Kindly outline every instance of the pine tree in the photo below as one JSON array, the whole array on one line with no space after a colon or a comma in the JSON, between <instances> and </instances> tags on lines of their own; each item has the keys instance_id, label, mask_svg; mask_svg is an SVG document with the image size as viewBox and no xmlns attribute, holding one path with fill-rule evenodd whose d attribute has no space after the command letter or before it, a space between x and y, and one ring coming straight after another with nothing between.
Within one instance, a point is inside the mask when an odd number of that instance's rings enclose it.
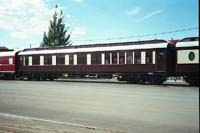
<instances>
[{"instance_id":1,"label":"pine tree","mask_svg":"<svg viewBox=\"0 0 200 133\"><path fill-rule=\"evenodd\" d=\"M65 23L64 25L63 20L62 9L61 11L59 15L58 16L57 9L57 4L55 8L56 9L54 14L53 15L53 20L50 20L50 25L48 31L48 33L44 32L43 38L43 42L41 43L41 47L56 46L62 46L71 45L70 38L70 32L68 35L67 33L69 29L69 25L66 29L65 27Z\"/></svg>"}]
</instances>

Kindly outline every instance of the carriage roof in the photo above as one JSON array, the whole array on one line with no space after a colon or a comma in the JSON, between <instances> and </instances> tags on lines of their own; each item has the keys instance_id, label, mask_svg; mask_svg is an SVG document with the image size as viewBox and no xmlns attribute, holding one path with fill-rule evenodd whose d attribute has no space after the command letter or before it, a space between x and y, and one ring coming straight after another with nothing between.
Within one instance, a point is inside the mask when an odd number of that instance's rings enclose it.
<instances>
[{"instance_id":1,"label":"carriage roof","mask_svg":"<svg viewBox=\"0 0 200 133\"><path fill-rule=\"evenodd\" d=\"M63 53L68 53L85 52L90 52L103 51L101 52L109 51L126 50L143 49L163 48L165 48L167 47L167 41L163 40L150 40L146 41L128 42L112 43L96 44L90 45L92 44L86 45L79 45L60 47L56 47L40 48L26 49L18 54L20 55L24 55L39 54L51 54L58 53L56 54Z\"/></svg>"}]
</instances>

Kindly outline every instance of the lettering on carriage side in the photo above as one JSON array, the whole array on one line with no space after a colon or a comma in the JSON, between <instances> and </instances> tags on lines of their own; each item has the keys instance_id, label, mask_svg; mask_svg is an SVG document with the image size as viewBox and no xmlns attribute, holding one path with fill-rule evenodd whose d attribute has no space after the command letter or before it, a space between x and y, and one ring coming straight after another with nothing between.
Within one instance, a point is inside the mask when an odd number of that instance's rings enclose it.
<instances>
[{"instance_id":1,"label":"lettering on carriage side","mask_svg":"<svg viewBox=\"0 0 200 133\"><path fill-rule=\"evenodd\" d=\"M199 50L197 49L193 49L189 50L178 50L177 60L178 64L188 64L197 63L195 64L199 63Z\"/></svg>"}]
</instances>

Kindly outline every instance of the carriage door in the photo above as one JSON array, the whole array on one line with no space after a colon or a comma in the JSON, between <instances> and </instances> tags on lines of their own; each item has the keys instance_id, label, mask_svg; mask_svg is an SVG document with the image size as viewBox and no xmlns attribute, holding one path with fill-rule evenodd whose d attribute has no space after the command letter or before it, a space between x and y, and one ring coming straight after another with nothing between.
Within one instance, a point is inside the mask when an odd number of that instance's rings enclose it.
<instances>
[{"instance_id":1,"label":"carriage door","mask_svg":"<svg viewBox=\"0 0 200 133\"><path fill-rule=\"evenodd\" d=\"M167 69L167 75L170 76L175 76L176 72L176 55L177 57L176 49L174 44L169 43L167 47L167 55L166 53L167 57L166 59L167 59L166 63Z\"/></svg>"},{"instance_id":2,"label":"carriage door","mask_svg":"<svg viewBox=\"0 0 200 133\"><path fill-rule=\"evenodd\" d=\"M165 71L165 56L164 58L165 53L164 49L157 49L156 52L156 70L159 71Z\"/></svg>"}]
</instances>

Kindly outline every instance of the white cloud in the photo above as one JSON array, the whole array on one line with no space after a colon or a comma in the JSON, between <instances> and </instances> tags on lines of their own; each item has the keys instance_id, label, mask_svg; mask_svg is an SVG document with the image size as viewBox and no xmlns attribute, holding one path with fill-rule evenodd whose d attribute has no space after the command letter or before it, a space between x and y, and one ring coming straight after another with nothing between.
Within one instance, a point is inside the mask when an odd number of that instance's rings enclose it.
<instances>
[{"instance_id":1,"label":"white cloud","mask_svg":"<svg viewBox=\"0 0 200 133\"><path fill-rule=\"evenodd\" d=\"M73 0L76 2L82 2L84 0Z\"/></svg>"},{"instance_id":2,"label":"white cloud","mask_svg":"<svg viewBox=\"0 0 200 133\"><path fill-rule=\"evenodd\" d=\"M128 12L128 15L133 16L134 16L140 13L141 9L140 7L136 7L134 8Z\"/></svg>"},{"instance_id":3,"label":"white cloud","mask_svg":"<svg viewBox=\"0 0 200 133\"><path fill-rule=\"evenodd\" d=\"M72 37L76 37L83 36L87 34L86 29L82 27L75 27L72 31Z\"/></svg>"},{"instance_id":4,"label":"white cloud","mask_svg":"<svg viewBox=\"0 0 200 133\"><path fill-rule=\"evenodd\" d=\"M156 15L161 13L163 11L159 10L154 10L156 11L153 11L149 13L145 16L138 20L137 22L140 22L150 18Z\"/></svg>"},{"instance_id":5,"label":"white cloud","mask_svg":"<svg viewBox=\"0 0 200 133\"><path fill-rule=\"evenodd\" d=\"M68 14L66 16L68 19L72 17L70 16L72 15Z\"/></svg>"},{"instance_id":6,"label":"white cloud","mask_svg":"<svg viewBox=\"0 0 200 133\"><path fill-rule=\"evenodd\" d=\"M0 29L3 29L9 32L11 37L14 37L18 39L28 39L36 37L42 37L43 32L46 31L49 25L49 21L51 18L52 10L48 9L48 8L44 0L1 0L0 5L1 3L0 10ZM62 10L63 7L58 8Z\"/></svg>"},{"instance_id":7,"label":"white cloud","mask_svg":"<svg viewBox=\"0 0 200 133\"><path fill-rule=\"evenodd\" d=\"M10 35L12 37L20 39L27 39L28 37L28 36L27 32L21 31L13 31L15 32L11 32Z\"/></svg>"}]
</instances>

